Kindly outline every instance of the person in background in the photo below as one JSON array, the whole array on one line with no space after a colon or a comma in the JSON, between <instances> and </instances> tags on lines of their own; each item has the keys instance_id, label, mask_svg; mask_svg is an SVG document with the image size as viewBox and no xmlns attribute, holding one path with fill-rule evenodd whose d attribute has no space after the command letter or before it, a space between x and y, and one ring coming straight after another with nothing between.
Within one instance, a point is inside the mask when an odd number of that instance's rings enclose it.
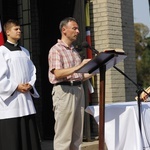
<instances>
[{"instance_id":1,"label":"person in background","mask_svg":"<svg viewBox=\"0 0 150 150\"><path fill-rule=\"evenodd\" d=\"M150 97L149 97L150 96L150 86L148 88L145 89L146 90L141 93L140 98L141 98L141 100L145 101L146 102L146 101L150 101ZM145 92L145 91L147 91ZM147 93L146 93L147 92ZM148 95L149 94L149 95Z\"/></svg>"},{"instance_id":2,"label":"person in background","mask_svg":"<svg viewBox=\"0 0 150 150\"><path fill-rule=\"evenodd\" d=\"M19 45L18 41L21 37L21 29L18 20L9 19L4 25L4 29L7 39L6 43L0 47L0 105L0 150L41 150L40 140L37 128L35 117L36 112L32 97L39 98L39 95L35 88L36 76L36 69L32 61L31 62L29 51L23 47Z\"/></svg>"},{"instance_id":3,"label":"person in background","mask_svg":"<svg viewBox=\"0 0 150 150\"><path fill-rule=\"evenodd\" d=\"M55 124L54 129L55 129L54 142L54 150L79 150L81 147L83 136L84 109L85 95L84 96L83 82L94 75L86 73L84 74L76 72L77 70L90 61L90 59L85 59L82 61L78 53L73 45L73 43L77 38L79 34L79 27L76 19L71 17L67 17L61 21L59 27L61 34L61 39L58 39L57 43L50 48L48 56L48 60L49 68L48 75L50 83L54 85L52 90L53 106L55 120Z\"/></svg>"}]
</instances>

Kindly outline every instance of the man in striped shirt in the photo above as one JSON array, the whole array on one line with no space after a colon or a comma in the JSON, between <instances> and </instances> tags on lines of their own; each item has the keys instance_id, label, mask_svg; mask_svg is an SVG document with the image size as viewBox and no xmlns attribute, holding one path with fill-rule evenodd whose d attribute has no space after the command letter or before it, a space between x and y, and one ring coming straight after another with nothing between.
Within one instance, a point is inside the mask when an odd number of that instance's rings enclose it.
<instances>
[{"instance_id":1,"label":"man in striped shirt","mask_svg":"<svg viewBox=\"0 0 150 150\"><path fill-rule=\"evenodd\" d=\"M77 38L79 34L79 27L77 21L73 17L69 17L64 19L60 23L59 27L61 34L61 39L58 39L58 42L53 46L51 48L48 56L49 70L48 74L50 83L54 84L52 92L53 104L54 113L55 119L55 127L54 146L54 150L79 150L81 146L83 135L84 110L84 104L85 100L83 87L82 82L92 77L92 74L84 73L85 74L80 73L76 73L77 70L91 60L89 59L85 59L82 61L78 53L72 44Z\"/></svg>"}]
</instances>

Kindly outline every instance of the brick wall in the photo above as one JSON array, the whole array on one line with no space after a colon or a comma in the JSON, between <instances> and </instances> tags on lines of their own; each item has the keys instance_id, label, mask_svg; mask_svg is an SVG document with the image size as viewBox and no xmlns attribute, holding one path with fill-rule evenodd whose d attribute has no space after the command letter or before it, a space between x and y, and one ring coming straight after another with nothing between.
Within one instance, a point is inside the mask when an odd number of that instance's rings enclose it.
<instances>
[{"instance_id":1,"label":"brick wall","mask_svg":"<svg viewBox=\"0 0 150 150\"><path fill-rule=\"evenodd\" d=\"M136 81L135 57L134 38L133 14L132 1L128 0L121 1L119 0L93 0L90 5L91 7L91 14L92 18L91 18L93 42L92 42L94 47L98 50L101 51L104 49L111 48L120 48L124 50L127 55L127 57L124 61L117 64L116 66L130 77L135 81ZM134 100L135 93L135 86L126 78L119 72L113 68L109 69L106 73L106 101L107 103L112 102L118 102L129 101ZM98 95L99 97L99 86L97 86L96 93L97 96L93 95L93 97L96 102ZM96 81L98 85L99 83L99 76L97 75Z\"/></svg>"},{"instance_id":2,"label":"brick wall","mask_svg":"<svg viewBox=\"0 0 150 150\"><path fill-rule=\"evenodd\" d=\"M136 82L136 70L135 57L134 36L134 32L133 11L133 7L132 0L91 0L90 3L91 28L92 38L92 43L93 47L101 52L103 49L112 48L120 48L124 50L127 55L127 59L126 57L123 62L118 63L116 66L118 68L122 71L130 78L135 82ZM130 81L123 75L115 69L111 67L106 73L106 87L105 102L108 103L117 102L132 101L136 95L135 90L136 92L136 88L134 84ZM95 79L96 86L95 87L95 91L92 97L93 104L97 103L99 99L99 86L100 80L99 74L98 74ZM95 122L95 120L93 120L93 132L97 133L97 126Z\"/></svg>"},{"instance_id":3,"label":"brick wall","mask_svg":"<svg viewBox=\"0 0 150 150\"><path fill-rule=\"evenodd\" d=\"M123 39L123 46L126 51L126 52L128 56L125 61L124 66L124 70L127 75L135 82L137 82L136 73L136 69L135 52L134 34L134 26L133 21L134 23L133 16L133 1L129 0L123 0L121 4L122 8L122 21ZM127 79L125 79L125 83L126 94L125 92L126 100L129 101L134 100L134 98L136 95L136 87L132 82Z\"/></svg>"}]
</instances>

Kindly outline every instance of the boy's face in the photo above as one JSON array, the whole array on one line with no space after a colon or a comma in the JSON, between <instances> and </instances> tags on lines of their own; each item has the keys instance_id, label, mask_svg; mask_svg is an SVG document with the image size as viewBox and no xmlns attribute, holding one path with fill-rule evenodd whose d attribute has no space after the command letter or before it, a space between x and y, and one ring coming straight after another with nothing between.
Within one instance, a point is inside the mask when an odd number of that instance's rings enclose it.
<instances>
[{"instance_id":1,"label":"boy's face","mask_svg":"<svg viewBox=\"0 0 150 150\"><path fill-rule=\"evenodd\" d=\"M17 25L12 24L9 29L6 30L7 39L11 41L18 41L21 37L21 30L20 26L15 26Z\"/></svg>"}]
</instances>

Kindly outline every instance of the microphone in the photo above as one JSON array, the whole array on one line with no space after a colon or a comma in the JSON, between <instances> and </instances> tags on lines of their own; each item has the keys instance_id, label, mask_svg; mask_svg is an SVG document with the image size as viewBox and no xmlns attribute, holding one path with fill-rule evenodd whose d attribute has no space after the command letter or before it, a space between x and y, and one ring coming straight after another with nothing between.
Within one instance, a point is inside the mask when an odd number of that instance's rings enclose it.
<instances>
[{"instance_id":1,"label":"microphone","mask_svg":"<svg viewBox=\"0 0 150 150\"><path fill-rule=\"evenodd\" d=\"M82 44L83 49L84 48L88 48L94 52L94 54L97 54L98 56L99 52L99 51L90 46L87 41L83 41Z\"/></svg>"}]
</instances>

